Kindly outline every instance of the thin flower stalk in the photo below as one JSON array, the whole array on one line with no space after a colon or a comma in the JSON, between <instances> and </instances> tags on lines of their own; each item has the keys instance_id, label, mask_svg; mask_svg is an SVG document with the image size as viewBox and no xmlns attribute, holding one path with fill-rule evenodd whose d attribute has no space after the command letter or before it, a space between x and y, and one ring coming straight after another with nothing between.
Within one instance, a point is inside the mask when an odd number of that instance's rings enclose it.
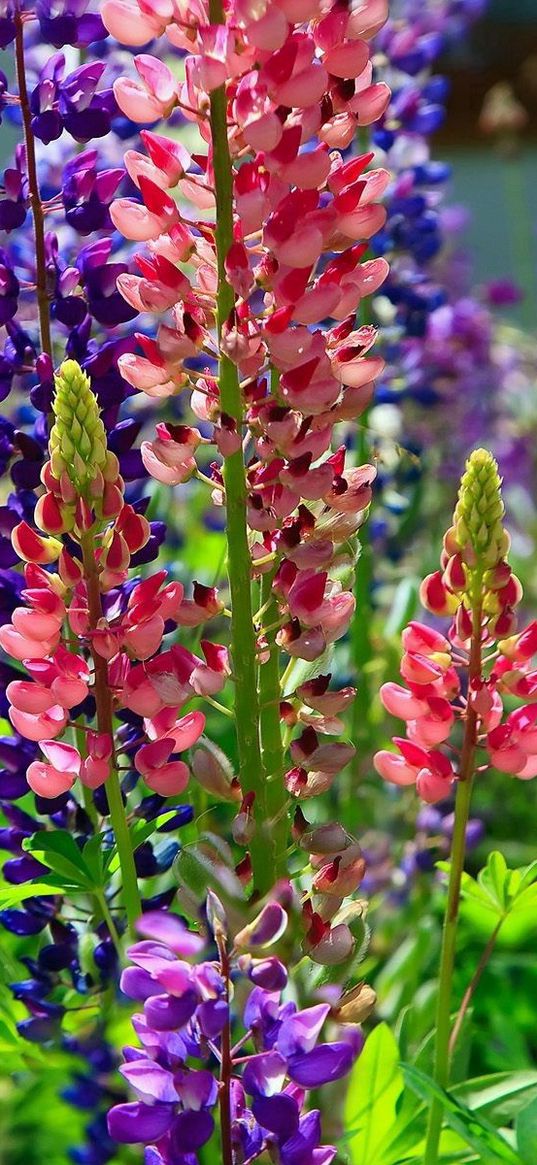
<instances>
[{"instance_id":1,"label":"thin flower stalk","mask_svg":"<svg viewBox=\"0 0 537 1165\"><path fill-rule=\"evenodd\" d=\"M50 301L48 287L46 246L45 241L45 221L42 204L37 169L36 154L29 95L26 77L26 68L24 34L24 15L17 3L14 19L16 32L15 43L16 72L24 134L28 183L34 231L35 251L36 292L41 346L41 352L52 358L52 345L50 315Z\"/></svg>"},{"instance_id":2,"label":"thin flower stalk","mask_svg":"<svg viewBox=\"0 0 537 1165\"><path fill-rule=\"evenodd\" d=\"M530 663L537 649L537 635L534 622L516 634L516 611L523 591L507 560L509 537L503 526L504 511L496 462L489 452L479 448L470 455L461 484L452 526L445 535L440 570L424 579L421 590L422 603L436 616L451 619L447 636L422 623L412 623L404 630L401 672L405 686L390 682L382 686L381 699L387 711L406 721L406 737L393 738L399 752L379 751L374 758L377 771L386 780L400 786L415 784L419 796L430 804L441 802L456 789L448 887L440 963L435 1042L434 1079L443 1089L449 1085L452 994L461 885L470 822L469 815L474 781L491 765L524 781L537 776L537 710L533 702L536 674ZM430 1110L424 1165L437 1164L443 1119L443 1103L435 1099ZM532 701L504 716L503 697L508 695ZM462 748L452 749L462 728Z\"/></svg>"}]
</instances>

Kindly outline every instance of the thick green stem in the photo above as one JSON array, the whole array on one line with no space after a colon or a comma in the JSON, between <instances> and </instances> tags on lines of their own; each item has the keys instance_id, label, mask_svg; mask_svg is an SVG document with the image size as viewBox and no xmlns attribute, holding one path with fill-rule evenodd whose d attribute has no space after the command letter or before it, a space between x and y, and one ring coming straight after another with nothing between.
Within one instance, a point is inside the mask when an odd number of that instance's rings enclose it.
<instances>
[{"instance_id":1,"label":"thick green stem","mask_svg":"<svg viewBox=\"0 0 537 1165\"><path fill-rule=\"evenodd\" d=\"M223 472L226 506L227 565L231 599L232 662L235 681L235 714L241 785L244 793L253 792L256 829L250 848L255 890L262 895L271 889L275 880L271 846L267 845L268 810L259 733L259 704L257 690L256 640L251 597L251 560L247 530L247 479L243 453L241 449L224 459ZM219 337L235 306L235 294L226 277L225 260L233 240L233 174L227 134L227 102L225 85L211 92L210 113L216 205L216 243L218 267L217 324ZM219 391L222 411L235 419L238 433L242 434L244 419L244 405L237 368L225 353L221 351L219 362ZM221 0L210 0L210 22L222 25L225 21Z\"/></svg>"},{"instance_id":2,"label":"thick green stem","mask_svg":"<svg viewBox=\"0 0 537 1165\"><path fill-rule=\"evenodd\" d=\"M110 774L105 785L112 826L117 846L122 879L122 898L131 931L142 912L133 852L124 808L114 752L113 751ZM96 705L97 730L108 735L114 741L112 699L108 679L108 666L106 660L91 648L94 668L94 684L93 693ZM90 627L95 630L103 616L97 563L93 535L89 533L83 536L81 542L85 579L87 585Z\"/></svg>"},{"instance_id":3,"label":"thick green stem","mask_svg":"<svg viewBox=\"0 0 537 1165\"><path fill-rule=\"evenodd\" d=\"M34 230L36 274L36 288L41 346L42 352L48 354L52 359L52 344L50 322L50 302L47 279L44 215L41 199L38 178L34 136L32 128L32 115L26 77L24 38L24 19L22 13L17 9L14 19L16 33L15 45L16 68L25 143L28 183Z\"/></svg>"},{"instance_id":4,"label":"thick green stem","mask_svg":"<svg viewBox=\"0 0 537 1165\"><path fill-rule=\"evenodd\" d=\"M433 1076L436 1083L445 1089L449 1084L450 1054L449 1050L450 1038L452 998L452 985L455 960L461 884L465 858L467 825L469 817L477 742L478 717L468 702L456 797L447 902L444 920L437 1001L435 1051ZM424 1165L437 1165L443 1118L443 1107L441 1101L433 1100L430 1111L424 1160ZM481 674L481 604L477 601L473 614L473 628L468 673L469 684Z\"/></svg>"},{"instance_id":5,"label":"thick green stem","mask_svg":"<svg viewBox=\"0 0 537 1165\"><path fill-rule=\"evenodd\" d=\"M285 765L279 706L281 693L280 684L279 650L275 640L276 632L272 631L266 634L268 658L260 664L259 673L260 720L262 755L266 784L267 808L271 825L271 841L275 874L277 878L285 876L287 867L286 854L288 838L288 830L285 789L283 779ZM271 595L275 570L262 574L261 587L261 605L266 607L265 618L269 626L278 623L278 603Z\"/></svg>"}]
</instances>

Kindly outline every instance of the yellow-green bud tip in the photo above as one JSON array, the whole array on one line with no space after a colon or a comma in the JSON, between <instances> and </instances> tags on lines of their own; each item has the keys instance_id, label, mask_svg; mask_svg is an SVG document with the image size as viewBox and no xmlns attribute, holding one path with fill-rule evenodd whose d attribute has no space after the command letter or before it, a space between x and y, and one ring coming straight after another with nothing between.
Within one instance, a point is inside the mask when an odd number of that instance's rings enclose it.
<instances>
[{"instance_id":1,"label":"yellow-green bud tip","mask_svg":"<svg viewBox=\"0 0 537 1165\"><path fill-rule=\"evenodd\" d=\"M508 547L508 536L503 527L504 507L501 492L501 481L496 460L488 450L478 448L471 453L466 463L466 468L461 481L457 503L454 514L454 531L456 540L468 565L487 569L496 565L505 554Z\"/></svg>"},{"instance_id":2,"label":"yellow-green bud tip","mask_svg":"<svg viewBox=\"0 0 537 1165\"><path fill-rule=\"evenodd\" d=\"M84 493L98 474L104 470L107 462L107 451L106 434L96 397L92 390L89 378L76 361L67 359L61 366L55 377L55 392L53 402L55 422L50 435L49 447L52 472L58 480L65 471L79 493Z\"/></svg>"}]
</instances>

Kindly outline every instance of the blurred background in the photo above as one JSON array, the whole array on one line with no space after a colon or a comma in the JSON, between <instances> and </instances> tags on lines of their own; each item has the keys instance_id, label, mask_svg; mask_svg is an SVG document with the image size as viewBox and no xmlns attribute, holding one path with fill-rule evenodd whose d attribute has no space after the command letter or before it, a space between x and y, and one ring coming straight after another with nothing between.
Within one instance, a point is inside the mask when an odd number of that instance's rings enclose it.
<instances>
[{"instance_id":1,"label":"blurred background","mask_svg":"<svg viewBox=\"0 0 537 1165\"><path fill-rule=\"evenodd\" d=\"M476 280L487 281L503 278L507 272L523 293L523 299L511 306L512 318L529 328L535 328L537 305L537 0L489 0L484 16L439 61L438 71L451 80L446 120L434 139L434 154L448 160L453 165L452 198L465 208L469 221L462 237L474 266Z\"/></svg>"}]
</instances>

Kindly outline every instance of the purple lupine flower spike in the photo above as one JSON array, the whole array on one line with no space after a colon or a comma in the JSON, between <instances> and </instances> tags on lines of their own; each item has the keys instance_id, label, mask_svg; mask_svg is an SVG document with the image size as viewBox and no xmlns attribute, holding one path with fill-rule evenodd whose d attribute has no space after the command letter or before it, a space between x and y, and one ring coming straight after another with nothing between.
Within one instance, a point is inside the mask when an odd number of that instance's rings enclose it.
<instances>
[{"instance_id":1,"label":"purple lupine flower spike","mask_svg":"<svg viewBox=\"0 0 537 1165\"><path fill-rule=\"evenodd\" d=\"M143 1010L132 1019L142 1047L126 1047L121 1072L137 1096L136 1101L114 1106L109 1115L109 1132L119 1142L145 1144L147 1165L186 1165L212 1136L216 1126L216 1109L224 1094L229 1097L231 1146L238 1160L255 1161L266 1148L286 1165L329 1165L337 1150L320 1144L321 1135L319 1113L302 1111L308 1090L341 1077L349 1071L362 1045L359 1030L349 1026L341 1029L341 1038L331 1043L317 1042L331 1008L323 1003L300 1011L294 1002L281 999L288 976L276 955L256 960L245 949L278 941L285 929L286 913L278 902L268 902L256 917L228 943L224 910L212 895L209 911L219 958L196 963L204 948L204 938L186 928L178 917L168 912L147 912L137 926L143 938L128 950L132 965L122 973L122 992L142 1002ZM255 985L255 971L262 962L268 985ZM230 1024L241 1048L236 1060L231 1047ZM212 1070L215 1056L222 1063L219 1088ZM248 993L241 1012L234 1002ZM235 987L231 998L230 979Z\"/></svg>"}]
</instances>

